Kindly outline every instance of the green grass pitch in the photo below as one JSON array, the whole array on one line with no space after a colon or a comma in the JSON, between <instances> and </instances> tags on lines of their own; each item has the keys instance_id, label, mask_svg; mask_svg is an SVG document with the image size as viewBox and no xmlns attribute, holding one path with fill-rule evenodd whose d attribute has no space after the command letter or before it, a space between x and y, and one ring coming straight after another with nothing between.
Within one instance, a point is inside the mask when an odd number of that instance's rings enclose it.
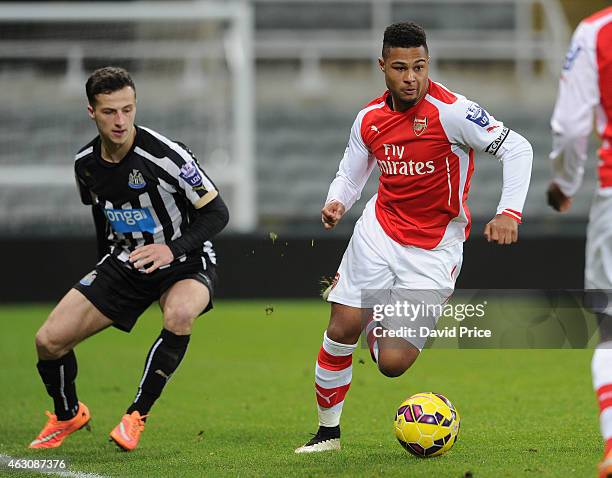
<instances>
[{"instance_id":1,"label":"green grass pitch","mask_svg":"<svg viewBox=\"0 0 612 478\"><path fill-rule=\"evenodd\" d=\"M597 407L590 381L590 350L425 350L412 369L398 379L384 378L370 361L368 351L359 348L354 357L353 383L344 406L341 452L295 456L293 449L304 443L317 428L313 378L315 361L330 307L321 301L218 301L215 310L197 321L186 358L152 411L138 449L131 453L119 452L106 438L134 397L146 354L161 327L160 312L154 307L142 316L131 335L110 329L84 342L75 350L79 361L78 393L92 412L92 433L82 430L67 439L59 449L44 451L26 449L45 422L44 411L52 406L35 369L34 333L50 311L50 307L17 306L0 308L0 404L0 455L24 458L66 458L72 471L117 477L281 476L502 477L594 477L602 446L598 428ZM395 440L392 424L393 413L402 400L418 391L438 391L450 398L463 416L458 444L445 456L420 460L406 453ZM12 473L6 476L42 476L31 473Z\"/></svg>"}]
</instances>

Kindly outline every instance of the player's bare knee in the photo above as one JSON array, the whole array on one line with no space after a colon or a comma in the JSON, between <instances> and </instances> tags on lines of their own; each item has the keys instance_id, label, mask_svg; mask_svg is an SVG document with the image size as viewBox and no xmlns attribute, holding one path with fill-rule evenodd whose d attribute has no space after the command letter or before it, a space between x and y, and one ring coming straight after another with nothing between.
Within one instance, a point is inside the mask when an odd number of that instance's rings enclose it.
<instances>
[{"instance_id":1,"label":"player's bare knee","mask_svg":"<svg viewBox=\"0 0 612 478\"><path fill-rule=\"evenodd\" d=\"M355 331L345 326L338 324L333 323L328 326L327 331L327 337L335 342L343 344L352 344L356 343L359 338L360 331Z\"/></svg>"},{"instance_id":2,"label":"player's bare knee","mask_svg":"<svg viewBox=\"0 0 612 478\"><path fill-rule=\"evenodd\" d=\"M411 364L406 365L406 364L394 362L388 363L379 362L378 366L381 373L388 377L393 378L401 376L404 372L410 368Z\"/></svg>"},{"instance_id":3,"label":"player's bare knee","mask_svg":"<svg viewBox=\"0 0 612 478\"><path fill-rule=\"evenodd\" d=\"M51 360L59 358L69 352L70 348L44 326L40 328L35 337L35 343L39 358L46 360Z\"/></svg>"},{"instance_id":4,"label":"player's bare knee","mask_svg":"<svg viewBox=\"0 0 612 478\"><path fill-rule=\"evenodd\" d=\"M35 345L37 349L38 350L45 349L47 345L47 337L45 332L43 328L41 327L37 332L35 336Z\"/></svg>"},{"instance_id":5,"label":"player's bare knee","mask_svg":"<svg viewBox=\"0 0 612 478\"><path fill-rule=\"evenodd\" d=\"M168 330L178 335L183 335L191 333L192 326L195 319L195 316L188 306L183 304L179 304L175 305L171 305L166 307L164 311L164 327Z\"/></svg>"},{"instance_id":6,"label":"player's bare knee","mask_svg":"<svg viewBox=\"0 0 612 478\"><path fill-rule=\"evenodd\" d=\"M411 367L419 354L405 353L398 351L385 350L387 351L381 351L378 363L378 367L382 374L388 377L399 377Z\"/></svg>"},{"instance_id":7,"label":"player's bare knee","mask_svg":"<svg viewBox=\"0 0 612 478\"><path fill-rule=\"evenodd\" d=\"M330 324L327 329L327 337L335 342L344 343L346 339L346 335L345 331L341 326Z\"/></svg>"},{"instance_id":8,"label":"player's bare knee","mask_svg":"<svg viewBox=\"0 0 612 478\"><path fill-rule=\"evenodd\" d=\"M338 304L333 304L332 307L330 322L327 329L327 337L336 342L344 344L353 344L357 342L361 333L361 322L360 315L355 315L354 310Z\"/></svg>"},{"instance_id":9,"label":"player's bare knee","mask_svg":"<svg viewBox=\"0 0 612 478\"><path fill-rule=\"evenodd\" d=\"M406 371L402 369L391 368L387 368L379 365L379 369L381 373L387 377L392 378L396 378L401 376Z\"/></svg>"}]
</instances>

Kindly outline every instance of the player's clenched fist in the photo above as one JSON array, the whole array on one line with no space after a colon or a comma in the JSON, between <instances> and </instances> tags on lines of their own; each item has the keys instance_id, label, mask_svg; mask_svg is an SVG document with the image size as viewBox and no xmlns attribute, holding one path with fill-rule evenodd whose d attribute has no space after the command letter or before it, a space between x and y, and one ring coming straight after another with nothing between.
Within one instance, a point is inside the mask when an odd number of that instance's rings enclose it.
<instances>
[{"instance_id":1,"label":"player's clenched fist","mask_svg":"<svg viewBox=\"0 0 612 478\"><path fill-rule=\"evenodd\" d=\"M338 222L344 214L346 209L344 205L338 201L331 201L323 207L321 211L322 215L322 222L326 230L331 230Z\"/></svg>"},{"instance_id":2,"label":"player's clenched fist","mask_svg":"<svg viewBox=\"0 0 612 478\"><path fill-rule=\"evenodd\" d=\"M498 214L485 226L484 235L488 242L494 241L502 245L515 243L518 239L518 223L514 219L502 214Z\"/></svg>"}]
</instances>

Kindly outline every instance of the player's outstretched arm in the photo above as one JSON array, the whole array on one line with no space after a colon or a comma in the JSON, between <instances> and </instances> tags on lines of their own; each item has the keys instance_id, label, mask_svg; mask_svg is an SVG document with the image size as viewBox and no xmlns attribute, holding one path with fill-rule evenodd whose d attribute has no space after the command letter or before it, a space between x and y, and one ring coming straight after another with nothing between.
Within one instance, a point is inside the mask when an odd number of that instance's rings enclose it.
<instances>
[{"instance_id":1,"label":"player's outstretched arm","mask_svg":"<svg viewBox=\"0 0 612 478\"><path fill-rule=\"evenodd\" d=\"M332 201L326 204L321 211L322 217L322 222L325 229L329 230L333 229L340 220L346 211L345 206L340 202L336 200L332 200Z\"/></svg>"},{"instance_id":2,"label":"player's outstretched arm","mask_svg":"<svg viewBox=\"0 0 612 478\"><path fill-rule=\"evenodd\" d=\"M503 214L498 214L485 226L484 235L488 242L495 242L501 245L505 245L514 243L518 241L518 222L514 219Z\"/></svg>"}]
</instances>

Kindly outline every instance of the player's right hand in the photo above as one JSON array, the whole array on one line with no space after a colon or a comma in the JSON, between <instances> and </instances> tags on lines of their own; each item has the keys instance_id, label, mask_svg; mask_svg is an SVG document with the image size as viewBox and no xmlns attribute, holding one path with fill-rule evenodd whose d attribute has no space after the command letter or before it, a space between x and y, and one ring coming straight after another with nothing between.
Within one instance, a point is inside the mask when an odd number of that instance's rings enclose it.
<instances>
[{"instance_id":1,"label":"player's right hand","mask_svg":"<svg viewBox=\"0 0 612 478\"><path fill-rule=\"evenodd\" d=\"M498 214L485 226L484 235L488 242L496 242L497 244L504 245L515 243L518 241L518 223L515 219L503 214Z\"/></svg>"},{"instance_id":2,"label":"player's right hand","mask_svg":"<svg viewBox=\"0 0 612 478\"><path fill-rule=\"evenodd\" d=\"M322 222L325 229L329 230L333 228L339 221L344 214L346 210L344 205L338 201L334 200L325 205L321 211L322 217Z\"/></svg>"},{"instance_id":3,"label":"player's right hand","mask_svg":"<svg viewBox=\"0 0 612 478\"><path fill-rule=\"evenodd\" d=\"M561 190L559 186L555 182L551 182L548 188L547 193L547 199L548 205L554 209L559 212L565 212L569 210L572 204L572 199L564 194Z\"/></svg>"}]
</instances>

